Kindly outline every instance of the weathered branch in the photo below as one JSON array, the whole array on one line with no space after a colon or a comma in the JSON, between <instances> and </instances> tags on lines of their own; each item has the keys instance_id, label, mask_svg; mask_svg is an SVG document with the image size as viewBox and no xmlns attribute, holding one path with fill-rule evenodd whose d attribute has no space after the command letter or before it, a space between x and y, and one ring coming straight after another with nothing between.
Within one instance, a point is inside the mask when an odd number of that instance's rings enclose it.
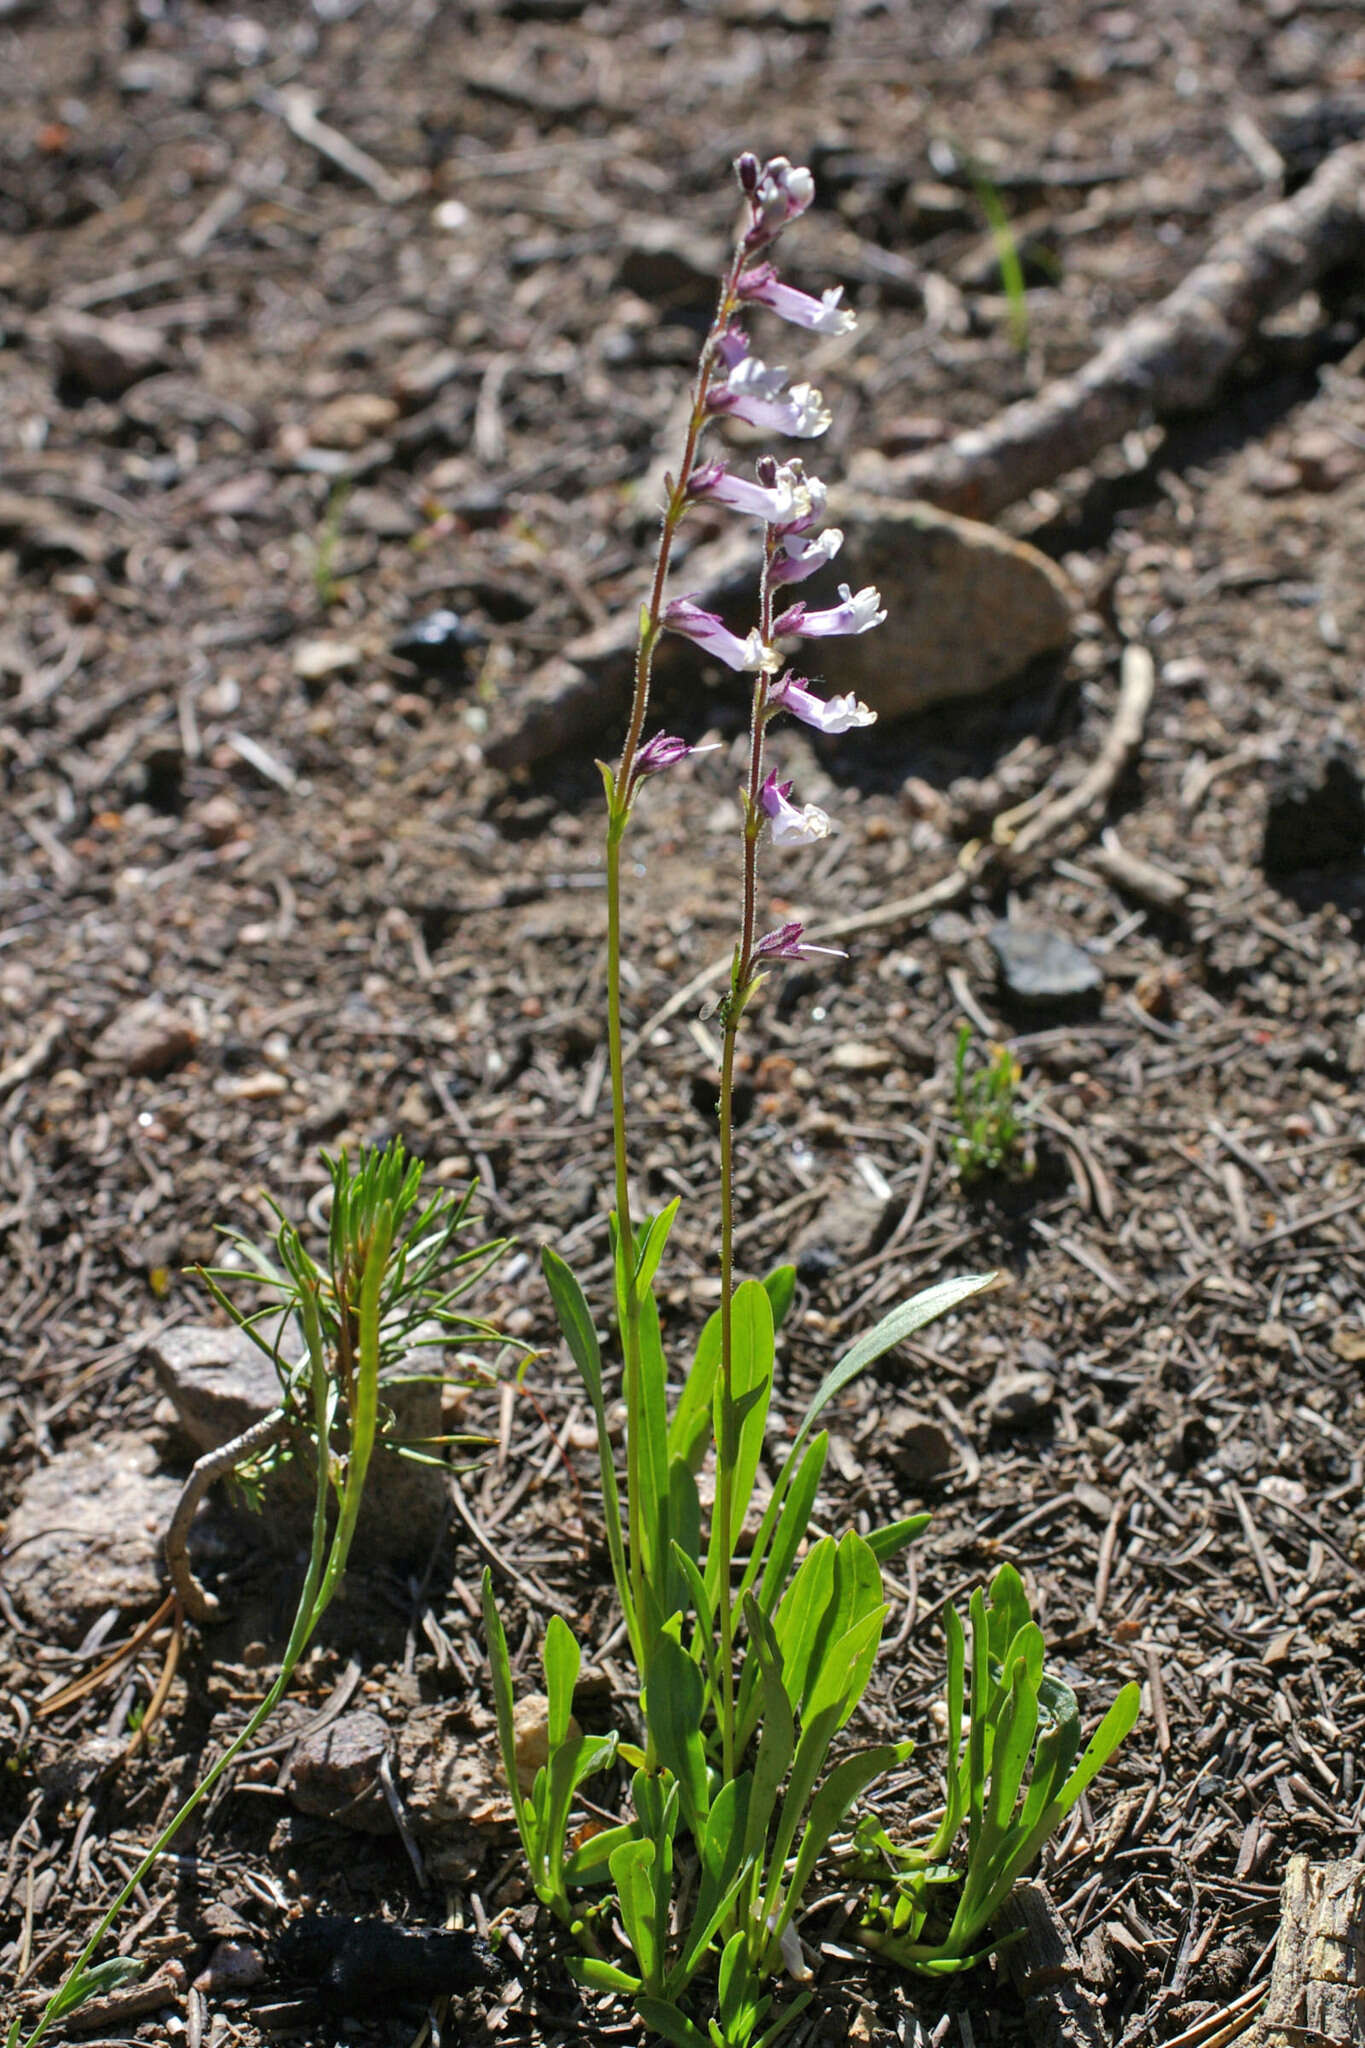
<instances>
[{"instance_id":1,"label":"weathered branch","mask_svg":"<svg viewBox=\"0 0 1365 2048\"><path fill-rule=\"evenodd\" d=\"M200 1583L193 1573L188 1554L188 1538L192 1520L209 1487L219 1478L229 1475L237 1466L275 1442L285 1430L284 1410L277 1407L233 1439L202 1456L190 1471L165 1536L164 1551L173 1591L188 1615L199 1623L219 1618L221 1605Z\"/></svg>"},{"instance_id":2,"label":"weathered branch","mask_svg":"<svg viewBox=\"0 0 1365 2048\"><path fill-rule=\"evenodd\" d=\"M1202 409L1212 401L1231 366L1265 317L1315 284L1327 271L1360 258L1365 249L1365 144L1353 144L1330 155L1300 192L1261 210L1217 242L1211 252L1164 300L1129 323L1075 374L1055 380L1033 397L1016 402L984 426L883 470L870 484L900 499L916 498L986 521L1007 506L1092 460L1101 450L1152 419Z\"/></svg>"}]
</instances>

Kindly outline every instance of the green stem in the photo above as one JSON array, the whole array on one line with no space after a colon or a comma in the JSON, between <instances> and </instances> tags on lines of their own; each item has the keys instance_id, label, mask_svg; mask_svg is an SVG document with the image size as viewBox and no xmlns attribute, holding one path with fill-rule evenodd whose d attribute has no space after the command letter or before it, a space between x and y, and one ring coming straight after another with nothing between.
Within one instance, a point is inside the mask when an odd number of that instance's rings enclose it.
<instances>
[{"instance_id":1,"label":"green stem","mask_svg":"<svg viewBox=\"0 0 1365 2048\"><path fill-rule=\"evenodd\" d=\"M733 1102L735 1058L739 1025L751 989L756 920L758 843L762 822L759 800L763 771L763 746L769 684L768 672L761 669L755 678L751 711L750 752L744 819L742 922L724 1023L718 1105L721 1175L720 1208L722 1426L717 1446L716 1510L725 1557L719 1596L722 1760L725 1783L735 1775L734 1607L730 1571L734 1508L734 1465L737 1452L733 1419L733 1314L734 1266ZM773 530L767 527L760 595L760 631L765 644L771 641L773 603L770 572L778 541Z\"/></svg>"},{"instance_id":2,"label":"green stem","mask_svg":"<svg viewBox=\"0 0 1365 2048\"><path fill-rule=\"evenodd\" d=\"M739 243L721 287L715 317L699 358L681 463L664 510L651 588L641 616L631 709L621 757L610 783L606 848L607 941L606 990L616 1214L624 1267L621 1333L626 1410L629 1573L629 1633L641 1679L647 1654L640 1483L641 1379L641 1302L634 1281L634 1230L630 1198L621 995L622 925L622 848L636 786L635 766L648 707L654 653L662 627L663 602L673 543L687 507L687 485L707 416L707 401L718 342L737 306L735 291L746 253Z\"/></svg>"}]
</instances>

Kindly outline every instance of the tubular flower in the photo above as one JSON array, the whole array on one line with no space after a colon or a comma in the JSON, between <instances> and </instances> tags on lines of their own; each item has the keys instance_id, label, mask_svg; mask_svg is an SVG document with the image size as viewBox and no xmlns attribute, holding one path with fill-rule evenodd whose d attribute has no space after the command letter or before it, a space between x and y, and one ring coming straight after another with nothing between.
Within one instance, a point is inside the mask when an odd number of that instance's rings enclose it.
<instances>
[{"instance_id":1,"label":"tubular flower","mask_svg":"<svg viewBox=\"0 0 1365 2048\"><path fill-rule=\"evenodd\" d=\"M813 538L807 539L793 533L785 537L769 568L769 585L778 586L802 581L834 559L843 543L844 535L841 529L832 526Z\"/></svg>"},{"instance_id":2,"label":"tubular flower","mask_svg":"<svg viewBox=\"0 0 1365 2048\"><path fill-rule=\"evenodd\" d=\"M637 777L644 777L674 766L695 753L716 750L712 747L696 747L677 737L660 731L641 747L635 758L634 770Z\"/></svg>"},{"instance_id":3,"label":"tubular flower","mask_svg":"<svg viewBox=\"0 0 1365 2048\"><path fill-rule=\"evenodd\" d=\"M752 224L745 238L746 248L757 249L774 240L784 226L807 210L813 201L815 189L813 177L808 168L792 165L787 157L777 156L760 166L756 158L747 153L737 160L735 169L750 206Z\"/></svg>"},{"instance_id":4,"label":"tubular flower","mask_svg":"<svg viewBox=\"0 0 1365 2048\"><path fill-rule=\"evenodd\" d=\"M806 686L806 679L789 672L769 690L768 703L772 706L785 710L803 722L826 734L839 734L876 722L876 713L850 693L825 700L814 695Z\"/></svg>"},{"instance_id":5,"label":"tubular flower","mask_svg":"<svg viewBox=\"0 0 1365 2048\"><path fill-rule=\"evenodd\" d=\"M813 332L829 335L840 335L850 332L856 324L856 313L841 305L842 287L831 288L818 299L782 282L771 264L763 263L741 274L737 287L738 296L747 302L764 306L782 319Z\"/></svg>"},{"instance_id":6,"label":"tubular flower","mask_svg":"<svg viewBox=\"0 0 1365 2048\"><path fill-rule=\"evenodd\" d=\"M693 471L687 486L689 498L706 500L759 518L783 534L802 530L820 516L825 502L825 487L819 478L807 477L799 460L781 466L769 460L759 462L759 480L756 484L734 476L720 463L705 464Z\"/></svg>"},{"instance_id":7,"label":"tubular flower","mask_svg":"<svg viewBox=\"0 0 1365 2048\"><path fill-rule=\"evenodd\" d=\"M773 843L781 846L811 843L827 836L831 829L831 821L825 812L812 803L799 807L789 801L792 782L780 783L774 770L769 775L759 792L759 807L770 821Z\"/></svg>"},{"instance_id":8,"label":"tubular flower","mask_svg":"<svg viewBox=\"0 0 1365 2048\"><path fill-rule=\"evenodd\" d=\"M793 634L808 638L858 635L882 623L887 615L881 607L880 592L873 586L866 586L854 594L846 583L839 586L840 605L827 610L811 611L799 601L776 619L773 630L775 634Z\"/></svg>"},{"instance_id":9,"label":"tubular flower","mask_svg":"<svg viewBox=\"0 0 1365 2048\"><path fill-rule=\"evenodd\" d=\"M793 920L785 923L759 938L754 947L754 960L803 960L816 955L828 955L834 957L848 957L841 949L814 945L804 939L802 922Z\"/></svg>"},{"instance_id":10,"label":"tubular flower","mask_svg":"<svg viewBox=\"0 0 1365 2048\"><path fill-rule=\"evenodd\" d=\"M693 595L675 599L665 607L662 623L665 627L696 642L734 671L775 669L780 663L775 651L764 644L757 628L752 629L744 639L731 632L716 615L707 611L697 604Z\"/></svg>"},{"instance_id":11,"label":"tubular flower","mask_svg":"<svg viewBox=\"0 0 1365 2048\"><path fill-rule=\"evenodd\" d=\"M710 413L731 415L761 429L798 438L815 438L825 433L833 418L819 391L807 382L787 387L784 367L769 368L762 360L745 353L734 362L725 381L712 387L706 403Z\"/></svg>"}]
</instances>

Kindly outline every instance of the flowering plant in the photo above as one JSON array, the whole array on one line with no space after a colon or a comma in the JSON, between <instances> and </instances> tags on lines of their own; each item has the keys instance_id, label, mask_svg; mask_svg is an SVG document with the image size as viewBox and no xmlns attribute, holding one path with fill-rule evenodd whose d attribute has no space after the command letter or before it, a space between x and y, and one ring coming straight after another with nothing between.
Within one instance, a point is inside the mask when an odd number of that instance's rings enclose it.
<instances>
[{"instance_id":1,"label":"flowering plant","mask_svg":"<svg viewBox=\"0 0 1365 2048\"><path fill-rule=\"evenodd\" d=\"M813 201L809 170L745 155L736 165L746 211L698 363L681 463L669 479L651 590L641 610L633 699L619 763L602 769L607 805L607 1028L614 1130L615 1209L611 1229L626 1416L624 1501L608 1427L601 1347L584 1291L556 1252L542 1254L547 1281L596 1420L608 1549L641 1690L642 1741L580 1735L570 1713L580 1651L563 1619L552 1620L543 1645L549 1754L528 1794L516 1784L510 1656L487 1574L484 1607L507 1778L537 1896L579 1939L570 1970L585 1985L629 1994L650 2028L686 2048L763 2048L810 1999L805 1987L774 2011L774 1978L810 1979L795 1921L817 1862L863 1789L910 1754L904 1741L828 1757L869 1683L886 1611L880 1569L926 1526L920 1514L870 1534L810 1539L810 1521L828 1449L820 1412L854 1377L915 1330L993 1284L993 1274L942 1282L895 1309L833 1365L808 1406L741 1564L736 1551L754 1496L772 1389L776 1336L794 1295L793 1268L735 1282L733 1075L741 1020L767 970L818 952L793 919L761 931L758 855L765 838L779 848L821 840L832 821L768 761L768 730L783 713L828 734L871 724L874 713L853 696L823 698L781 659L777 642L866 633L885 618L877 590L841 587L839 604L822 610L778 597L836 557L844 536L822 525L826 487L798 461L761 455L751 480L697 454L707 422L728 417L786 436L817 438L831 421L821 393L755 358L736 320L752 304L810 332L845 333L854 320L833 291L818 300L780 282L769 257L779 233ZM691 751L671 734L644 739L654 652L664 630L688 637L750 684L749 747L742 794L739 928L720 1014L720 1300L671 1405L654 1283L678 1204L645 1218L635 1212L629 1169L621 1005L622 847L642 783ZM664 597L673 542L690 506L709 501L761 524L757 621L737 632L692 596ZM569 1821L579 1784L619 1758L631 1767L631 1809L614 1827L570 1838ZM704 1530L697 1475L713 1453L716 1503ZM706 2032L692 2015L705 1982ZM606 1885L611 1906L583 1902Z\"/></svg>"}]
</instances>

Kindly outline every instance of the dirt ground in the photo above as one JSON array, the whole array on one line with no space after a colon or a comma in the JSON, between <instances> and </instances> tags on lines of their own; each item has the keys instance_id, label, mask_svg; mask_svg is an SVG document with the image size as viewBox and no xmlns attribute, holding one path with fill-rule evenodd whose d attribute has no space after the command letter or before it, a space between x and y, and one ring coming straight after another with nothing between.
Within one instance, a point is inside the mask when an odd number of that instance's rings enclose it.
<instances>
[{"instance_id":1,"label":"dirt ground","mask_svg":"<svg viewBox=\"0 0 1365 2048\"><path fill-rule=\"evenodd\" d=\"M745 146L813 164L821 197L782 260L808 290L844 283L861 325L818 364L835 413L821 474L990 418L1179 282L1217 235L1365 130L1365 23L1351 5L1178 0L1144 9L1071 0L746 0L652 8L634 0L327 0L217 12L185 0L0 3L0 775L0 1171L3 1505L60 1453L131 1431L183 1471L143 1346L159 1325L207 1316L186 1264L214 1253L216 1224L260 1230L263 1188L302 1217L332 1149L401 1132L444 1185L480 1174L489 1221L521 1242L481 1305L541 1350L487 1470L465 1480L531 1680L542 1605L566 1612L595 1662L612 1626L592 1454L532 1255L548 1239L602 1289L610 1167L598 1017L603 954L598 752L618 744L614 726L510 778L484 761L528 674L570 637L639 602L655 509L635 488L664 457L733 211L727 164ZM777 1408L795 1415L839 1343L929 1279L999 1265L1011 1286L896 1352L836 1408L827 1527L935 1512L896 1596L868 1721L923 1745L884 1809L910 1822L933 1807L941 1605L1013 1558L1092 1725L1124 1679L1143 1682L1143 1720L1043 1868L1114 2043L1167 2042L1268 1977L1286 1859L1365 1856L1362 1161L1365 872L1355 863L1267 879L1261 837L1270 784L1286 760L1365 748L1365 296L1348 277L1270 321L1211 413L1150 430L1005 518L1068 569L1085 607L1066 666L998 696L828 745L783 733L783 760L841 829L764 871L778 913L842 919L935 881L994 812L1075 781L1113 716L1122 640L1145 641L1159 678L1140 752L1101 821L1188 886L1172 910L1133 901L1090 863L1099 828L950 912L852 936L847 960L789 972L754 1011L743 1090L741 1255L756 1272L797 1248L801 1277ZM165 1638L68 1711L34 1712L149 1611L39 1626L16 1551L5 1564L2 1954L29 2015L199 1765L247 1713L283 1640L289 1573L227 1558L233 1625L192 1633L149 1749L109 1767L155 1684ZM118 1940L196 1971L224 1932L264 1942L297 1905L470 1927L518 1897L508 1836L486 1828L463 1880L418 1882L399 1843L296 1812L275 1762L244 1770L127 1912ZM729 677L697 671L671 690L669 722L723 744L651 788L636 826L629 1001L634 1028L734 941L739 698ZM463 1524L425 1571L362 1570L269 1734L299 1726L341 1683L389 1715L441 1700L486 1743L486 1681L471 1589L484 1560ZM646 1036L632 1082L647 1193L684 1196L663 1298L680 1346L716 1301L713 1034L700 997ZM827 1952L805 2041L1023 2042L1031 2022L989 1969L943 1987L872 1968L846 1942L837 1878L805 1930ZM964 1012L1018 1054L1039 1157L1032 1181L971 1194L951 1170L951 1051ZM1088 947L1105 979L1089 1011L1024 1015L1000 994L982 935L1008 909ZM587 2011L533 1945L505 1996L456 2022L469 2041L629 2040L628 2015ZM109 2040L323 2038L314 2020L262 2017L267 1986L109 2027ZM969 156L1013 217L1028 284L1028 349L1016 347ZM441 605L478 630L465 675L429 676L392 651L410 622ZM133 322L147 356L127 386L72 342L71 313ZM118 1029L153 994L182 1024L146 1072ZM359 158L339 164L308 140L300 92ZM1046 1374L1028 1414L1009 1413L999 1373ZM348 2038L408 2043L419 2029L400 2018L347 2023Z\"/></svg>"}]
</instances>

